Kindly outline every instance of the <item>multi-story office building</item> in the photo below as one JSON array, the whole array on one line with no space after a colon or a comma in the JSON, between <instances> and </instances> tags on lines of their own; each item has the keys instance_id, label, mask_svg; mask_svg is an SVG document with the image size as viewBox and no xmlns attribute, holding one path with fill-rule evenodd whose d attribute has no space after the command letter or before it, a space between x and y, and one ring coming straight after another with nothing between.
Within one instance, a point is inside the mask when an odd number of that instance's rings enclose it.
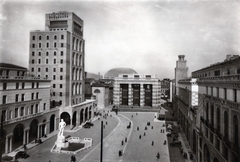
<instances>
[{"instance_id":1,"label":"multi-story office building","mask_svg":"<svg viewBox=\"0 0 240 162\"><path fill-rule=\"evenodd\" d=\"M85 100L84 89L85 82L84 63L85 53L84 49L83 28L83 21L78 16L71 12L61 12L55 13L46 14L45 28L44 32L39 30L30 32L29 68L30 74L40 77L44 77L52 80L51 87L51 107L59 107L61 116L71 127L87 120L92 117L93 112L96 108L96 103L91 100Z\"/></svg>"},{"instance_id":2,"label":"multi-story office building","mask_svg":"<svg viewBox=\"0 0 240 162\"><path fill-rule=\"evenodd\" d=\"M58 122L59 110L57 109L50 109L50 93L51 81L46 78L43 78L27 76L27 69L25 68L10 64L2 63L0 65L0 107L1 111L0 112L3 116L3 149L2 153L7 153L12 151L22 145L30 143L33 140L41 137L48 134L57 129L56 123Z\"/></svg>"},{"instance_id":3,"label":"multi-story office building","mask_svg":"<svg viewBox=\"0 0 240 162\"><path fill-rule=\"evenodd\" d=\"M201 115L200 132L198 150L199 161L214 162L228 161L235 162L240 162L240 123L239 125L240 117L240 57L237 55L232 56L227 54L227 59L223 62L217 63L208 67L192 72L192 76L199 79L197 81L199 88L199 103L198 108L201 113L198 114Z\"/></svg>"},{"instance_id":4,"label":"multi-story office building","mask_svg":"<svg viewBox=\"0 0 240 162\"><path fill-rule=\"evenodd\" d=\"M170 79L166 78L164 78L161 82L161 98L163 99L167 99L165 100L170 99Z\"/></svg>"},{"instance_id":5,"label":"multi-story office building","mask_svg":"<svg viewBox=\"0 0 240 162\"><path fill-rule=\"evenodd\" d=\"M113 97L113 101L115 105L134 107L152 107L157 108L160 104L160 95L161 85L159 79L157 78L153 75L149 75L129 74L120 74L117 78L116 76L114 80Z\"/></svg>"}]
</instances>

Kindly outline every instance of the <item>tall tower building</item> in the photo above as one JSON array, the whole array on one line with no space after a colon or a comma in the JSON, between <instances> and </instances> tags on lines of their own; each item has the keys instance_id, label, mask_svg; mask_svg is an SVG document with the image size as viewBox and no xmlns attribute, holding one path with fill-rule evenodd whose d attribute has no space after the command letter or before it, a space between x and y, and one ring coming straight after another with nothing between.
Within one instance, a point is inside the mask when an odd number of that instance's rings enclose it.
<instances>
[{"instance_id":1,"label":"tall tower building","mask_svg":"<svg viewBox=\"0 0 240 162\"><path fill-rule=\"evenodd\" d=\"M51 107L71 107L85 101L84 94L84 62L85 54L84 49L83 28L83 21L78 16L71 12L60 12L56 13L50 13L45 15L45 31L38 31L40 30L30 32L30 40L29 63L29 70L30 74L40 77L44 77L52 81L51 92Z\"/></svg>"},{"instance_id":2,"label":"tall tower building","mask_svg":"<svg viewBox=\"0 0 240 162\"><path fill-rule=\"evenodd\" d=\"M187 78L188 72L188 68L186 64L187 62L188 61L184 60L185 55L178 55L178 60L176 61L175 76L175 94L178 95L178 82L179 80Z\"/></svg>"}]
</instances>

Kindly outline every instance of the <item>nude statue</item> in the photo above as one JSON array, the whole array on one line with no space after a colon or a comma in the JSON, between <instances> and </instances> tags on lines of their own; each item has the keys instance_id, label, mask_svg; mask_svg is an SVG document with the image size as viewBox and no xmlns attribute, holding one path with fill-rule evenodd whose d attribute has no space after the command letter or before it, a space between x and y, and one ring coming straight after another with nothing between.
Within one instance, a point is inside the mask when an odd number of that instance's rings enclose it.
<instances>
[{"instance_id":1,"label":"nude statue","mask_svg":"<svg viewBox=\"0 0 240 162\"><path fill-rule=\"evenodd\" d=\"M66 125L66 124L62 118L61 121L59 124L59 130L58 137L65 137L63 136L64 128Z\"/></svg>"}]
</instances>

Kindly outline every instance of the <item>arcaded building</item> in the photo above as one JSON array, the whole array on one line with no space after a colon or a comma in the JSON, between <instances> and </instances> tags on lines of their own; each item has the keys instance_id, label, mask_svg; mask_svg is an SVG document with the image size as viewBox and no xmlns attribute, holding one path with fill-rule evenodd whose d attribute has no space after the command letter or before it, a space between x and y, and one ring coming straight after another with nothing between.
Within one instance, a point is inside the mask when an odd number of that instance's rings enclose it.
<instances>
[{"instance_id":1,"label":"arcaded building","mask_svg":"<svg viewBox=\"0 0 240 162\"><path fill-rule=\"evenodd\" d=\"M114 78L113 97L113 101L114 105L115 105L126 107L133 107L131 108L140 107L150 107L157 108L160 104L160 97L161 99L160 91L161 85L159 80L155 75L125 74L119 74L119 76Z\"/></svg>"},{"instance_id":2,"label":"arcaded building","mask_svg":"<svg viewBox=\"0 0 240 162\"><path fill-rule=\"evenodd\" d=\"M240 160L240 123L239 125L240 117L240 57L237 55L227 55L227 59L222 62L211 65L208 67L192 72L192 76L198 79L197 83L199 88L199 103L198 108L200 112L199 115L201 120L200 125L200 132L198 148L198 157L199 161L214 162L220 162L224 161L239 162Z\"/></svg>"},{"instance_id":3,"label":"arcaded building","mask_svg":"<svg viewBox=\"0 0 240 162\"><path fill-rule=\"evenodd\" d=\"M27 69L23 67L17 66L12 64L0 63L0 107L1 111L0 112L3 116L3 149L2 153L7 153L12 151L24 144L27 144L31 142L36 138L40 138L58 129L57 125L59 117L59 110L55 108L50 110L50 93L51 83L50 79L37 77L27 75Z\"/></svg>"},{"instance_id":4,"label":"arcaded building","mask_svg":"<svg viewBox=\"0 0 240 162\"><path fill-rule=\"evenodd\" d=\"M63 118L70 127L80 124L89 119L93 116L93 111L97 110L96 103L92 100L85 100L85 61L84 63L85 55L85 42L83 38L84 21L72 12L59 12L57 13L50 13L45 15L45 30L43 31L38 30L30 32L29 66L29 73L35 76L48 78L51 82L51 107L58 107L60 112L60 118Z\"/></svg>"}]
</instances>

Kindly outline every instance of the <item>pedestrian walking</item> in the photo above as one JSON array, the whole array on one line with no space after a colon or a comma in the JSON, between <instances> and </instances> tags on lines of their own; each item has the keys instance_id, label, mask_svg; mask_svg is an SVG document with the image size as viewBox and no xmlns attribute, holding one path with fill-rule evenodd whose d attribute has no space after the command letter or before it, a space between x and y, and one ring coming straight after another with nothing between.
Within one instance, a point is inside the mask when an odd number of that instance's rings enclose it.
<instances>
[{"instance_id":1,"label":"pedestrian walking","mask_svg":"<svg viewBox=\"0 0 240 162\"><path fill-rule=\"evenodd\" d=\"M161 132L162 134L162 130L161 128Z\"/></svg>"},{"instance_id":2,"label":"pedestrian walking","mask_svg":"<svg viewBox=\"0 0 240 162\"><path fill-rule=\"evenodd\" d=\"M157 159L160 159L160 153L158 151L156 158L157 156Z\"/></svg>"},{"instance_id":3,"label":"pedestrian walking","mask_svg":"<svg viewBox=\"0 0 240 162\"><path fill-rule=\"evenodd\" d=\"M122 145L124 145L124 141L122 139Z\"/></svg>"},{"instance_id":4,"label":"pedestrian walking","mask_svg":"<svg viewBox=\"0 0 240 162\"><path fill-rule=\"evenodd\" d=\"M139 135L139 139L141 139L141 135Z\"/></svg>"},{"instance_id":5,"label":"pedestrian walking","mask_svg":"<svg viewBox=\"0 0 240 162\"><path fill-rule=\"evenodd\" d=\"M137 130L139 130L139 127L137 127Z\"/></svg>"},{"instance_id":6,"label":"pedestrian walking","mask_svg":"<svg viewBox=\"0 0 240 162\"><path fill-rule=\"evenodd\" d=\"M71 158L71 162L76 162L76 158L75 155L72 155Z\"/></svg>"},{"instance_id":7,"label":"pedestrian walking","mask_svg":"<svg viewBox=\"0 0 240 162\"><path fill-rule=\"evenodd\" d=\"M154 141L152 141L152 147L154 145Z\"/></svg>"},{"instance_id":8,"label":"pedestrian walking","mask_svg":"<svg viewBox=\"0 0 240 162\"><path fill-rule=\"evenodd\" d=\"M153 130L153 125L152 128Z\"/></svg>"},{"instance_id":9,"label":"pedestrian walking","mask_svg":"<svg viewBox=\"0 0 240 162\"><path fill-rule=\"evenodd\" d=\"M127 142L127 136L125 139L125 142Z\"/></svg>"},{"instance_id":10,"label":"pedestrian walking","mask_svg":"<svg viewBox=\"0 0 240 162\"><path fill-rule=\"evenodd\" d=\"M147 130L147 126L145 126L145 130Z\"/></svg>"},{"instance_id":11,"label":"pedestrian walking","mask_svg":"<svg viewBox=\"0 0 240 162\"><path fill-rule=\"evenodd\" d=\"M163 128L163 132L164 134L164 130Z\"/></svg>"},{"instance_id":12,"label":"pedestrian walking","mask_svg":"<svg viewBox=\"0 0 240 162\"><path fill-rule=\"evenodd\" d=\"M144 133L144 137L146 135L145 131Z\"/></svg>"}]
</instances>

